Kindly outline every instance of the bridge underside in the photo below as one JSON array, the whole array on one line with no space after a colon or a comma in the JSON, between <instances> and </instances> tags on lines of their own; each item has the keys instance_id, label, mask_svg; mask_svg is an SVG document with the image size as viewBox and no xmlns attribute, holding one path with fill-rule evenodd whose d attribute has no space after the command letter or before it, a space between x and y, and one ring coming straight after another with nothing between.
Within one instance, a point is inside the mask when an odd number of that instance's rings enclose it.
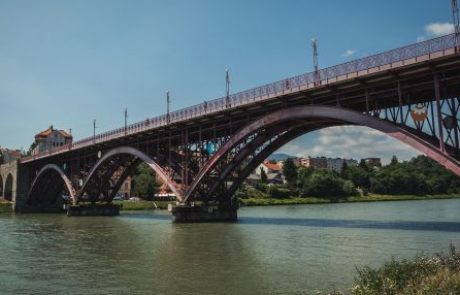
<instances>
[{"instance_id":1,"label":"bridge underside","mask_svg":"<svg viewBox=\"0 0 460 295\"><path fill-rule=\"evenodd\" d=\"M180 204L202 203L221 212L236 210L237 204L233 197L237 189L250 173L272 153L290 141L304 134L327 127L346 125L366 126L378 130L407 144L427 155L460 176L460 115L460 60L456 54L447 58L435 59L322 85L309 89L293 91L288 83L284 92L273 99L258 100L239 106L173 123L143 132L131 134L101 143L25 163L30 171L30 179L35 179L31 188L29 202L48 204L64 192L71 196L71 202L111 202L125 179L132 174L140 163L146 163L176 196ZM42 169L51 163L56 166L46 178Z\"/></svg>"}]
</instances>

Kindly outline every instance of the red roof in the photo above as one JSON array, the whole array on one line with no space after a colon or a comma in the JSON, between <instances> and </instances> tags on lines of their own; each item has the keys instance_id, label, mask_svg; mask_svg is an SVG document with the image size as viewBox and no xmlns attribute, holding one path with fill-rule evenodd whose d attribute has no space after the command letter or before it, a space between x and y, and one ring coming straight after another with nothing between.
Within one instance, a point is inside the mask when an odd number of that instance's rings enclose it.
<instances>
[{"instance_id":1,"label":"red roof","mask_svg":"<svg viewBox=\"0 0 460 295\"><path fill-rule=\"evenodd\" d=\"M36 135L35 134L35 138L46 138L54 132L52 131L56 131L53 128L52 124L49 128L41 132ZM64 138L68 139L72 139L72 135L71 135L67 132L63 130L57 130Z\"/></svg>"},{"instance_id":2,"label":"red roof","mask_svg":"<svg viewBox=\"0 0 460 295\"><path fill-rule=\"evenodd\" d=\"M271 163L268 161L264 161L263 165L270 170L276 171L280 171L282 168L276 163Z\"/></svg>"}]
</instances>

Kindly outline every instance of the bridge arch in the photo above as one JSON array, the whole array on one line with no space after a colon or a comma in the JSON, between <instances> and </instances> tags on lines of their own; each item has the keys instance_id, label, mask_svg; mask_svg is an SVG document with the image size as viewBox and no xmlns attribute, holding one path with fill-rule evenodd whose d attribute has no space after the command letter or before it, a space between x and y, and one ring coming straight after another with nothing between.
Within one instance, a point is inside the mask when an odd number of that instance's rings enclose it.
<instances>
[{"instance_id":1,"label":"bridge arch","mask_svg":"<svg viewBox=\"0 0 460 295\"><path fill-rule=\"evenodd\" d=\"M196 191L200 183L207 174L214 169L217 163L246 138L251 135L264 128L298 120L304 120L311 121L320 120L324 123L329 121L329 127L339 125L354 125L365 126L377 130L390 136L406 144L423 153L454 173L460 176L460 162L448 154L443 152L435 145L421 138L408 130L386 121L355 111L343 108L326 106L297 106L279 110L261 117L242 128L212 156L206 164L202 168L191 184L185 195L184 202L188 200ZM277 143L280 147L291 140L311 131L306 131L291 138L287 137ZM265 158L260 157L253 165L260 164ZM325 128L319 127L315 129Z\"/></svg>"},{"instance_id":2,"label":"bridge arch","mask_svg":"<svg viewBox=\"0 0 460 295\"><path fill-rule=\"evenodd\" d=\"M3 197L3 192L4 184L2 175L0 173L0 197Z\"/></svg>"},{"instance_id":3,"label":"bridge arch","mask_svg":"<svg viewBox=\"0 0 460 295\"><path fill-rule=\"evenodd\" d=\"M152 159L149 156L135 148L127 146L115 148L104 154L99 160L92 168L89 173L84 182L81 189L77 195L77 198L80 198L87 189L91 180L96 174L101 166L112 158L116 156L125 154L133 156L140 160L138 164L142 162L146 163L167 185L176 196L178 200L182 200L183 194L180 189L178 185L174 180L170 178L165 170Z\"/></svg>"},{"instance_id":4,"label":"bridge arch","mask_svg":"<svg viewBox=\"0 0 460 295\"><path fill-rule=\"evenodd\" d=\"M14 179L12 174L10 173L9 173L6 178L5 182L4 191L4 199L10 201L14 200L13 199L13 187Z\"/></svg>"},{"instance_id":5,"label":"bridge arch","mask_svg":"<svg viewBox=\"0 0 460 295\"><path fill-rule=\"evenodd\" d=\"M34 194L38 193L37 191L40 184L45 178L50 180L50 175L58 175L63 182L65 187L69 194L70 199L75 205L76 201L76 196L75 191L72 184L70 180L60 167L55 164L48 164L43 167L40 170L33 181L28 193L27 198L30 201Z\"/></svg>"}]
</instances>

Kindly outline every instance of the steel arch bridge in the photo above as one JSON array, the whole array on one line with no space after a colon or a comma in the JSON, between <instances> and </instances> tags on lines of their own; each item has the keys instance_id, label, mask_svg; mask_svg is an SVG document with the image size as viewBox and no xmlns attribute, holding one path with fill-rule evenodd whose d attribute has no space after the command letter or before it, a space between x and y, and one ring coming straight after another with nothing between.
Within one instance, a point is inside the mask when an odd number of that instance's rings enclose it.
<instances>
[{"instance_id":1,"label":"steel arch bridge","mask_svg":"<svg viewBox=\"0 0 460 295\"><path fill-rule=\"evenodd\" d=\"M28 196L29 204L50 204L66 191L74 204L83 201L110 202L124 181L140 163L146 163L174 193L181 204L189 204L200 201L221 211L236 210L236 202L233 198L234 193L248 175L273 152L296 137L323 128L345 125L364 126L380 131L409 145L435 160L460 177L460 100L460 62L457 36L452 34L403 47L343 64L283 80L183 109L88 138L60 148L21 160L21 165L26 167L31 181Z\"/></svg>"}]
</instances>

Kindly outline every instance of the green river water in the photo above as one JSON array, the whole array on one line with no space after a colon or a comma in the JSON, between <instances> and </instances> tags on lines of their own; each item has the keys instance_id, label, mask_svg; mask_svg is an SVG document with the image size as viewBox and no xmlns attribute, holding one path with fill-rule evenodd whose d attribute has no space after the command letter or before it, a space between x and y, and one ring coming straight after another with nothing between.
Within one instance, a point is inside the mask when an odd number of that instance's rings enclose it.
<instances>
[{"instance_id":1,"label":"green river water","mask_svg":"<svg viewBox=\"0 0 460 295\"><path fill-rule=\"evenodd\" d=\"M119 217L69 217L49 214L17 215L0 214L0 294L315 294L319 290L347 289L352 284L356 266L368 265L376 267L392 257L409 258L421 253L447 252L451 242L460 246L460 200L445 200L413 201L264 207L248 207L239 209L239 222L231 224L171 224L168 212L123 212Z\"/></svg>"}]
</instances>

